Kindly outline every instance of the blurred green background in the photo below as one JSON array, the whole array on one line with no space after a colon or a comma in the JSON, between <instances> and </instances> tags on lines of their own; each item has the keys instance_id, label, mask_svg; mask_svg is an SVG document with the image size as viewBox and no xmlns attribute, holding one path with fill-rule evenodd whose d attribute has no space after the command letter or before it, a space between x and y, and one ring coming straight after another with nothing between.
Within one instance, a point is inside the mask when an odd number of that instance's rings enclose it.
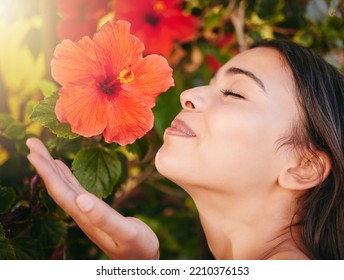
<instances>
[{"instance_id":1,"label":"blurred green background","mask_svg":"<svg viewBox=\"0 0 344 280\"><path fill-rule=\"evenodd\" d=\"M71 166L76 158L80 159L85 149L98 146L116 159L120 166L116 180L110 187L112 194L104 196L104 200L124 215L136 216L149 224L159 237L162 259L212 259L193 202L183 190L157 173L154 166L154 156L162 141L163 132L180 109L179 95L184 89L208 83L213 72L223 63L239 52L246 49L255 42L264 38L285 38L314 49L339 69L344 70L344 1L334 0L256 0L196 0L174 1L179 4L177 12L194 20L195 28L190 37L173 36L172 49L165 55L174 71L175 86L160 96L154 109L155 127L145 137L126 147L115 144L107 145L98 137L87 139L79 137L72 139L58 137L49 129L30 117L39 102L58 90L58 86L52 79L50 73L50 62L55 47L62 39L69 38L75 40L85 35L91 36L104 22L116 18L115 2L108 0L97 1L87 0L0 0L0 259L106 259L105 255L85 237L74 222L49 198L42 182L26 159L28 151L24 143L29 136L36 136L43 140L53 155ZM169 1L149 0L146 13L160 11ZM161 17L168 17L167 11L154 20L155 28L162 28L164 23ZM101 173L109 162L105 162L105 166L94 165L92 170ZM183 22L174 22L175 31L183 29ZM153 24L151 17L145 24Z\"/></svg>"}]
</instances>

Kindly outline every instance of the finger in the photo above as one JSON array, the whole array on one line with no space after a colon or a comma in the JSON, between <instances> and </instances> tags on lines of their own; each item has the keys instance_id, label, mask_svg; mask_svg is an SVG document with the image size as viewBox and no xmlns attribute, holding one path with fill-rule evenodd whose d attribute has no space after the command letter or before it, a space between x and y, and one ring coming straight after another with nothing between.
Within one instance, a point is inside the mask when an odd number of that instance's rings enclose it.
<instances>
[{"instance_id":1,"label":"finger","mask_svg":"<svg viewBox=\"0 0 344 280\"><path fill-rule=\"evenodd\" d=\"M27 141L27 146L29 147L30 151L28 158L30 162L34 165L37 171L44 181L51 182L54 178L50 175L54 175L60 177L57 179L65 181L65 183L69 183L72 188L73 186L78 193L83 189L77 180L73 175L68 167L62 162L58 160L54 160L42 142L39 139L31 138Z\"/></svg>"},{"instance_id":2,"label":"finger","mask_svg":"<svg viewBox=\"0 0 344 280\"><path fill-rule=\"evenodd\" d=\"M96 228L103 232L112 237L113 241L118 245L127 243L138 238L140 233L139 227L129 219L123 216L111 207L109 205L92 194L88 193L79 195L76 199L76 202L80 210L86 214L89 222Z\"/></svg>"},{"instance_id":3,"label":"finger","mask_svg":"<svg viewBox=\"0 0 344 280\"><path fill-rule=\"evenodd\" d=\"M80 212L80 209L76 206L75 201L76 197L81 193L86 192L72 174L67 166L64 165L61 161L55 160L52 158L42 142L37 139L30 139L27 144L30 150L30 154L28 155L28 159L35 167L38 173L44 181L49 194L55 201L59 205L67 212L71 211L75 213Z\"/></svg>"},{"instance_id":4,"label":"finger","mask_svg":"<svg viewBox=\"0 0 344 280\"><path fill-rule=\"evenodd\" d=\"M86 190L81 185L74 175L73 175L71 171L63 162L59 160L55 160L55 162L57 165L60 171L63 175L63 177L65 181L68 185L70 187L76 192L74 193L80 194L86 192Z\"/></svg>"},{"instance_id":5,"label":"finger","mask_svg":"<svg viewBox=\"0 0 344 280\"><path fill-rule=\"evenodd\" d=\"M85 193L80 195L76 198L76 202L80 210L86 214L90 222L96 227L100 229L110 235L119 235L123 234L126 230L126 226L122 226L126 223L126 218L124 217L106 203L98 198L92 194L88 193Z\"/></svg>"},{"instance_id":6,"label":"finger","mask_svg":"<svg viewBox=\"0 0 344 280\"><path fill-rule=\"evenodd\" d=\"M48 160L53 160L49 152L45 146L39 139L35 138L29 138L26 142L26 144L30 150L30 153L35 153L39 154L43 157Z\"/></svg>"}]
</instances>

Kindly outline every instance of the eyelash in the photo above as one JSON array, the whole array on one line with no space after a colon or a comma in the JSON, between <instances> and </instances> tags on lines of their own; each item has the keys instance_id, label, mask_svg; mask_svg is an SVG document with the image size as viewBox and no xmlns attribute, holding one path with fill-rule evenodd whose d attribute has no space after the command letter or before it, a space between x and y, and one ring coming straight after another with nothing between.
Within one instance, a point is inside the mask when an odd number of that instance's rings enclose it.
<instances>
[{"instance_id":1,"label":"eyelash","mask_svg":"<svg viewBox=\"0 0 344 280\"><path fill-rule=\"evenodd\" d=\"M230 90L226 89L222 89L221 92L223 94L226 96L230 95L231 96L243 99L245 99L244 96L243 96L240 94L233 92Z\"/></svg>"}]
</instances>

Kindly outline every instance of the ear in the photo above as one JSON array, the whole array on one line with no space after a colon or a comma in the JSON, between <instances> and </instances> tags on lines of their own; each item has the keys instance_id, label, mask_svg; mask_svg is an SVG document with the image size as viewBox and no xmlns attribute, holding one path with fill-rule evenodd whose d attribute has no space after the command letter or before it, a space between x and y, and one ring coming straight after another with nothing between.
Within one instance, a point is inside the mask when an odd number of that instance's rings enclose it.
<instances>
[{"instance_id":1,"label":"ear","mask_svg":"<svg viewBox=\"0 0 344 280\"><path fill-rule=\"evenodd\" d=\"M294 161L294 163L286 167L281 173L278 179L280 185L286 189L295 190L304 190L312 188L320 184L327 178L330 173L332 165L329 157L326 153L318 151L314 153L305 155Z\"/></svg>"}]
</instances>

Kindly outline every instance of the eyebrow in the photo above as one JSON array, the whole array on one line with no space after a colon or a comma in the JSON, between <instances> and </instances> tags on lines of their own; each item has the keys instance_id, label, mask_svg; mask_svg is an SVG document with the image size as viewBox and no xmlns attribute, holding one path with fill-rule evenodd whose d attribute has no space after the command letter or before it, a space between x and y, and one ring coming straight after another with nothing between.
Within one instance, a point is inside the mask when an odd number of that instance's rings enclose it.
<instances>
[{"instance_id":1,"label":"eyebrow","mask_svg":"<svg viewBox=\"0 0 344 280\"><path fill-rule=\"evenodd\" d=\"M266 89L264 84L261 79L260 79L253 73L249 71L240 68L234 67L230 67L232 68L227 69L226 73L229 74L242 74L250 78L265 92L266 92Z\"/></svg>"}]
</instances>

